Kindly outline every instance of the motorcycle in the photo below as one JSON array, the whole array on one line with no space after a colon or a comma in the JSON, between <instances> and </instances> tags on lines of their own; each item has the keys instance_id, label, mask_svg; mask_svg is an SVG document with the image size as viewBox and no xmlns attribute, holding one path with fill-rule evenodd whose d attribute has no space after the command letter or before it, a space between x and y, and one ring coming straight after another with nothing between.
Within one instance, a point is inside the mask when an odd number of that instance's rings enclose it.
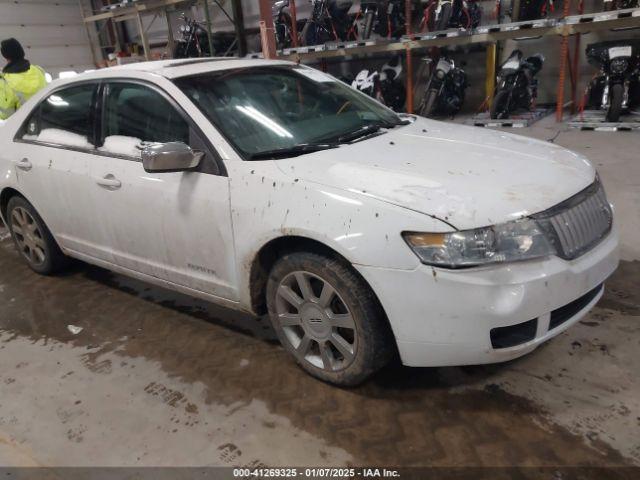
<instances>
[{"instance_id":1,"label":"motorcycle","mask_svg":"<svg viewBox=\"0 0 640 480\"><path fill-rule=\"evenodd\" d=\"M508 119L510 114L519 109L530 110L535 104L537 96L537 81L535 77L541 70L545 59L543 55L538 54L523 58L523 54L519 49L515 49L501 67L498 75L497 88L490 109L490 115L492 119Z\"/></svg>"},{"instance_id":2,"label":"motorcycle","mask_svg":"<svg viewBox=\"0 0 640 480\"><path fill-rule=\"evenodd\" d=\"M640 41L636 40L608 41L588 45L586 51L587 58L589 63L599 69L600 73L590 84L588 96L590 106L594 108L601 108L606 110L606 121L611 122L618 122L623 110L636 107L640 102Z\"/></svg>"},{"instance_id":3,"label":"motorcycle","mask_svg":"<svg viewBox=\"0 0 640 480\"><path fill-rule=\"evenodd\" d=\"M290 0L277 0L272 8L272 12L274 20L274 25L276 40L277 49L289 48L294 45L293 38L292 17L286 10L290 5Z\"/></svg>"},{"instance_id":4,"label":"motorcycle","mask_svg":"<svg viewBox=\"0 0 640 480\"><path fill-rule=\"evenodd\" d=\"M396 56L388 62L378 71L361 70L351 84L353 88L361 91L397 112L401 112L405 110L406 96L406 90L404 84L400 79L403 71L401 56Z\"/></svg>"},{"instance_id":5,"label":"motorcycle","mask_svg":"<svg viewBox=\"0 0 640 480\"><path fill-rule=\"evenodd\" d=\"M179 18L184 22L179 28L179 32L182 38L176 41L173 54L173 58L183 58L206 57L212 56L221 51L225 56L231 54L235 41L235 34L231 33L217 33L212 36L212 41L214 49L212 53L210 48L207 30L204 24L193 19L188 18L184 13Z\"/></svg>"},{"instance_id":6,"label":"motorcycle","mask_svg":"<svg viewBox=\"0 0 640 480\"><path fill-rule=\"evenodd\" d=\"M370 39L373 32L383 37L390 38L398 38L402 36L406 30L405 20L406 16L406 5L404 0L365 0L361 2L360 9L356 15L351 28L348 34L348 39Z\"/></svg>"},{"instance_id":7,"label":"motorcycle","mask_svg":"<svg viewBox=\"0 0 640 480\"><path fill-rule=\"evenodd\" d=\"M353 37L353 38L363 40L369 39L374 30L378 30L379 17L381 16L382 4L381 0L362 0L360 4L360 9L357 14L349 31L347 39Z\"/></svg>"},{"instance_id":8,"label":"motorcycle","mask_svg":"<svg viewBox=\"0 0 640 480\"><path fill-rule=\"evenodd\" d=\"M432 71L426 86L425 93L418 109L418 114L427 117L437 115L444 115L452 117L459 112L463 104L465 96L465 91L468 85L467 76L463 69L456 66L454 61L446 57L441 57ZM433 62L428 57L427 62Z\"/></svg>"},{"instance_id":9,"label":"motorcycle","mask_svg":"<svg viewBox=\"0 0 640 480\"><path fill-rule=\"evenodd\" d=\"M556 9L555 0L517 0L512 3L512 17L513 21L525 21L546 18L555 12Z\"/></svg>"},{"instance_id":10,"label":"motorcycle","mask_svg":"<svg viewBox=\"0 0 640 480\"><path fill-rule=\"evenodd\" d=\"M611 11L621 9L637 8L640 6L640 2L637 0L604 0L603 5L603 11Z\"/></svg>"},{"instance_id":11,"label":"motorcycle","mask_svg":"<svg viewBox=\"0 0 640 480\"><path fill-rule=\"evenodd\" d=\"M426 7L423 11L423 15L419 27L420 32L446 30L450 28L466 28L464 29L476 28L480 23L483 12L475 0L429 0Z\"/></svg>"},{"instance_id":12,"label":"motorcycle","mask_svg":"<svg viewBox=\"0 0 640 480\"><path fill-rule=\"evenodd\" d=\"M184 13L179 18L184 22L179 28L179 32L182 38L176 41L173 57L178 58L204 57L211 56L211 53L209 44L207 31L200 23L193 19L188 18Z\"/></svg>"},{"instance_id":13,"label":"motorcycle","mask_svg":"<svg viewBox=\"0 0 640 480\"><path fill-rule=\"evenodd\" d=\"M351 23L348 16L349 9L351 8L351 1L325 0L311 0L312 6L311 15L304 25L301 35L301 38L305 45L318 45L326 43L328 41L339 41L347 38L347 33Z\"/></svg>"}]
</instances>

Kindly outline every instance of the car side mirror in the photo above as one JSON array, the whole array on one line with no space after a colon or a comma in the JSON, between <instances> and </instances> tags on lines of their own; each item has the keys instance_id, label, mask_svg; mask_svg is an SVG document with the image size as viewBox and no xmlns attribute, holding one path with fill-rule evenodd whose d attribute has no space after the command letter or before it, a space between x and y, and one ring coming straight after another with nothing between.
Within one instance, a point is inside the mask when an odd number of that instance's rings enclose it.
<instances>
[{"instance_id":1,"label":"car side mirror","mask_svg":"<svg viewBox=\"0 0 640 480\"><path fill-rule=\"evenodd\" d=\"M182 142L170 142L166 143L155 143L147 145L142 151L142 160L145 171L152 173L187 171L197 168L204 155L203 152L192 150L189 146Z\"/></svg>"}]
</instances>

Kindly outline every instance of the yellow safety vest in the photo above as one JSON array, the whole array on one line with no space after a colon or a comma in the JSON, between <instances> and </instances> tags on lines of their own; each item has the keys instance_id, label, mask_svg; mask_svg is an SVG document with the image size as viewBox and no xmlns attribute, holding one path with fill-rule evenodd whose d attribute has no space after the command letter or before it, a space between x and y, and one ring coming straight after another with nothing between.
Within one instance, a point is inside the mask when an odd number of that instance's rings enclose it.
<instances>
[{"instance_id":1,"label":"yellow safety vest","mask_svg":"<svg viewBox=\"0 0 640 480\"><path fill-rule=\"evenodd\" d=\"M32 96L47 85L44 71L40 66L31 65L29 69L25 72L17 73L6 73L3 75L6 81L13 90L17 96L19 101L18 106L22 105Z\"/></svg>"},{"instance_id":2,"label":"yellow safety vest","mask_svg":"<svg viewBox=\"0 0 640 480\"><path fill-rule=\"evenodd\" d=\"M0 120L5 120L11 116L17 109L19 104L19 100L14 91L5 79L0 75Z\"/></svg>"}]
</instances>

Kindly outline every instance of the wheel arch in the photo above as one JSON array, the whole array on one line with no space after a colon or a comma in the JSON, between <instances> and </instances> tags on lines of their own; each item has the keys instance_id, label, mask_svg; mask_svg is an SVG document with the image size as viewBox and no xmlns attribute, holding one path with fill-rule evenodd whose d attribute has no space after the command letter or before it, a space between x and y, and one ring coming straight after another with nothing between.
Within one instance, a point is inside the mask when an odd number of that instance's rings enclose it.
<instances>
[{"instance_id":1,"label":"wheel arch","mask_svg":"<svg viewBox=\"0 0 640 480\"><path fill-rule=\"evenodd\" d=\"M20 192L14 188L10 187L5 187L0 193L0 215L6 224L7 221L7 210L10 199L15 196L19 196L26 199L26 197Z\"/></svg>"},{"instance_id":2,"label":"wheel arch","mask_svg":"<svg viewBox=\"0 0 640 480\"><path fill-rule=\"evenodd\" d=\"M251 305L251 310L258 315L263 315L267 313L266 300L266 286L269 274L275 262L285 254L301 251L315 253L331 257L340 261L350 268L371 290L376 300L386 317L386 312L374 289L360 273L355 269L347 258L335 249L320 241L312 238L300 235L286 235L271 239L260 248L254 257L250 267L249 281Z\"/></svg>"}]
</instances>

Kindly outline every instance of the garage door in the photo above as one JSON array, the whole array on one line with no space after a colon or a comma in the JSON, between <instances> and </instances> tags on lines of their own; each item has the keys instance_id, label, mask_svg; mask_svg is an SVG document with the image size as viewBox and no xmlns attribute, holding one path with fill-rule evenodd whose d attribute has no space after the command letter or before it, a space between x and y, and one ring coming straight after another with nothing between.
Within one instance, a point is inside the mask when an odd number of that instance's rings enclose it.
<instances>
[{"instance_id":1,"label":"garage door","mask_svg":"<svg viewBox=\"0 0 640 480\"><path fill-rule=\"evenodd\" d=\"M56 78L59 72L68 70L83 71L94 67L89 43L77 0L0 0L0 38L14 37L20 41L25 49L27 57L31 62L41 66Z\"/></svg>"}]
</instances>

